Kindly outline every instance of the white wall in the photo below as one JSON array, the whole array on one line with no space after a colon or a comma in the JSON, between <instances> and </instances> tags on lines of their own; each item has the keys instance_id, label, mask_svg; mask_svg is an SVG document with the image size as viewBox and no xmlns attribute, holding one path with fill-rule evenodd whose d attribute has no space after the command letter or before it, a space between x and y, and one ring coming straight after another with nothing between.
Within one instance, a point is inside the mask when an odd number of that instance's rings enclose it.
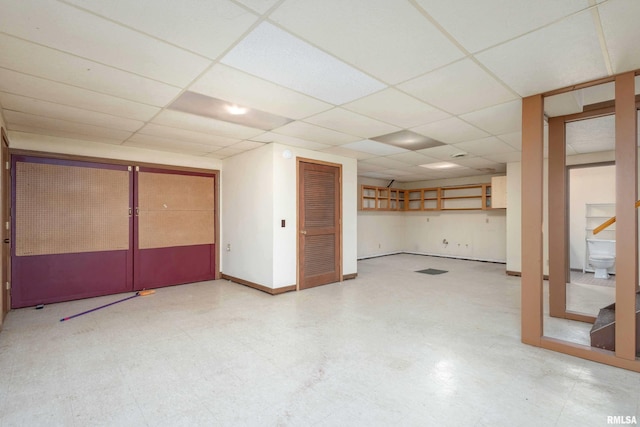
<instances>
[{"instance_id":1,"label":"white wall","mask_svg":"<svg viewBox=\"0 0 640 427\"><path fill-rule=\"evenodd\" d=\"M580 270L584 267L586 228L586 214L585 203L615 203L615 165L606 166L575 168L570 169L569 178L569 205L570 219L569 223L570 249L570 268ZM603 232L597 238L603 237Z\"/></svg>"},{"instance_id":2,"label":"white wall","mask_svg":"<svg viewBox=\"0 0 640 427\"><path fill-rule=\"evenodd\" d=\"M274 173L272 147L267 145L226 159L224 159L221 175L221 221L220 246L221 264L220 269L224 274L269 287L273 287L274 255L273 250L274 242L273 229L274 185ZM226 251L229 245L231 251Z\"/></svg>"},{"instance_id":3,"label":"white wall","mask_svg":"<svg viewBox=\"0 0 640 427\"><path fill-rule=\"evenodd\" d=\"M392 211L387 212L381 211L364 211L360 210L361 185L369 185L383 187L387 187L390 180L382 180L363 177L358 177L357 195L358 211L357 252L357 257L360 258L390 254L404 251L405 225L405 213ZM395 188L399 188L399 185L391 185Z\"/></svg>"},{"instance_id":4,"label":"white wall","mask_svg":"<svg viewBox=\"0 0 640 427\"><path fill-rule=\"evenodd\" d=\"M521 162L507 163L507 187L506 232L506 255L507 271L521 272L521 193L522 189L521 180Z\"/></svg>"},{"instance_id":5,"label":"white wall","mask_svg":"<svg viewBox=\"0 0 640 427\"><path fill-rule=\"evenodd\" d=\"M521 192L526 191L521 180L521 162L507 163L507 271L521 272ZM548 211L547 204L548 182L548 160L544 158L543 203L543 274L547 275L549 262L548 251ZM573 165L606 162L614 160L615 156L613 152L601 152L581 155L567 156L566 165Z\"/></svg>"},{"instance_id":6,"label":"white wall","mask_svg":"<svg viewBox=\"0 0 640 427\"><path fill-rule=\"evenodd\" d=\"M8 132L11 148L26 150L102 158L139 162L153 163L215 170L219 170L222 164L221 160L208 157L187 155L178 153L173 153L140 148L86 141L27 133L11 131Z\"/></svg>"},{"instance_id":7,"label":"white wall","mask_svg":"<svg viewBox=\"0 0 640 427\"><path fill-rule=\"evenodd\" d=\"M490 261L506 262L506 215L504 210L488 211L477 210L479 211L463 211L405 212L406 218L404 244L404 251L436 255L440 255Z\"/></svg>"},{"instance_id":8,"label":"white wall","mask_svg":"<svg viewBox=\"0 0 640 427\"><path fill-rule=\"evenodd\" d=\"M297 157L342 164L343 275L357 273L357 160L274 143L224 160L222 172L223 201L222 256L222 271L228 275L273 288L295 285L297 280ZM291 158L286 158L281 154L288 149L292 154ZM250 266L257 262L261 265L254 272ZM227 244L232 244L230 253L224 250ZM245 215L254 216L241 222ZM286 223L286 227L281 227L282 218Z\"/></svg>"},{"instance_id":9,"label":"white wall","mask_svg":"<svg viewBox=\"0 0 640 427\"><path fill-rule=\"evenodd\" d=\"M401 252L409 252L505 262L506 258L506 214L504 210L464 211L380 212L359 210L358 215L358 258ZM491 175L394 184L392 187L407 189L414 188L439 187L491 182ZM360 178L359 184L387 186L388 181ZM446 239L448 244L441 243Z\"/></svg>"}]
</instances>

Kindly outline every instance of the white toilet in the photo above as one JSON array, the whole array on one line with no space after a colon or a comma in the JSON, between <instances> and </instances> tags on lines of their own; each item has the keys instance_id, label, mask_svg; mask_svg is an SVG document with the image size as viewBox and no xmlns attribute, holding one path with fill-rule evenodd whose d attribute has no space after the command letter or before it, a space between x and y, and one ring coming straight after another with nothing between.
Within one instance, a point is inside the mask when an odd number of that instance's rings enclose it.
<instances>
[{"instance_id":1,"label":"white toilet","mask_svg":"<svg viewBox=\"0 0 640 427\"><path fill-rule=\"evenodd\" d=\"M587 239L589 257L588 260L589 264L595 269L594 277L600 279L608 279L609 277L608 270L614 266L615 262L615 240Z\"/></svg>"}]
</instances>

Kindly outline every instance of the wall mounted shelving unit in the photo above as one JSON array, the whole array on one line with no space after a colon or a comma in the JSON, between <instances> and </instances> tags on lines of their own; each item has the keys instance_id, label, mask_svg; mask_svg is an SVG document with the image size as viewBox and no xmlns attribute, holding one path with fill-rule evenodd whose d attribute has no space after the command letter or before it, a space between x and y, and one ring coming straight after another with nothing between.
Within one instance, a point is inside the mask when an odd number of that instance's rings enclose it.
<instances>
[{"instance_id":1,"label":"wall mounted shelving unit","mask_svg":"<svg viewBox=\"0 0 640 427\"><path fill-rule=\"evenodd\" d=\"M454 211L502 209L492 207L492 184L487 183L468 185L431 188L407 189L407 190L366 185L361 185L361 197L360 210L389 211Z\"/></svg>"}]
</instances>

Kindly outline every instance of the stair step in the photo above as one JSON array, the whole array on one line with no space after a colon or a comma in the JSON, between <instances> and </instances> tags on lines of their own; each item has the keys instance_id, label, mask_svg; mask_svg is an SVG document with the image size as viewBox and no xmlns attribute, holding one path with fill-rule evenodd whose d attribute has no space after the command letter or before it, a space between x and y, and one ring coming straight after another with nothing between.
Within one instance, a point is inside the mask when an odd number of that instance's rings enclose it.
<instances>
[{"instance_id":1,"label":"stair step","mask_svg":"<svg viewBox=\"0 0 640 427\"><path fill-rule=\"evenodd\" d=\"M595 332L614 323L615 323L615 309L605 307L605 308L600 309L596 320L591 329L591 333Z\"/></svg>"}]
</instances>

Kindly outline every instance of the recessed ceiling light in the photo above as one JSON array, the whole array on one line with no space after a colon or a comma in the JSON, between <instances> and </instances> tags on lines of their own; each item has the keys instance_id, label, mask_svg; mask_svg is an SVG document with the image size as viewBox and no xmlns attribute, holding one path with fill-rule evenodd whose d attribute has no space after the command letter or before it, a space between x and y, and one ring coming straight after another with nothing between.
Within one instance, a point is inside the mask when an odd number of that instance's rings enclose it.
<instances>
[{"instance_id":1,"label":"recessed ceiling light","mask_svg":"<svg viewBox=\"0 0 640 427\"><path fill-rule=\"evenodd\" d=\"M236 105L227 101L211 97L198 93L187 91L182 94L172 103L167 107L170 109L201 116L234 123L254 128L266 130L271 130L282 126L293 121L292 119L257 110Z\"/></svg>"},{"instance_id":2,"label":"recessed ceiling light","mask_svg":"<svg viewBox=\"0 0 640 427\"><path fill-rule=\"evenodd\" d=\"M419 166L429 169L439 170L448 169L460 168L464 168L464 167L454 163L448 162L437 162L435 163L423 164Z\"/></svg>"},{"instance_id":3,"label":"recessed ceiling light","mask_svg":"<svg viewBox=\"0 0 640 427\"><path fill-rule=\"evenodd\" d=\"M443 145L445 144L441 142L426 136L424 136L408 130L402 130L404 131L399 131L388 134L370 138L372 140L384 143L411 150L419 150Z\"/></svg>"},{"instance_id":4,"label":"recessed ceiling light","mask_svg":"<svg viewBox=\"0 0 640 427\"><path fill-rule=\"evenodd\" d=\"M238 106L234 104L235 105L228 105L225 107L228 112L233 115L243 115L247 113L248 109L248 108Z\"/></svg>"}]
</instances>

